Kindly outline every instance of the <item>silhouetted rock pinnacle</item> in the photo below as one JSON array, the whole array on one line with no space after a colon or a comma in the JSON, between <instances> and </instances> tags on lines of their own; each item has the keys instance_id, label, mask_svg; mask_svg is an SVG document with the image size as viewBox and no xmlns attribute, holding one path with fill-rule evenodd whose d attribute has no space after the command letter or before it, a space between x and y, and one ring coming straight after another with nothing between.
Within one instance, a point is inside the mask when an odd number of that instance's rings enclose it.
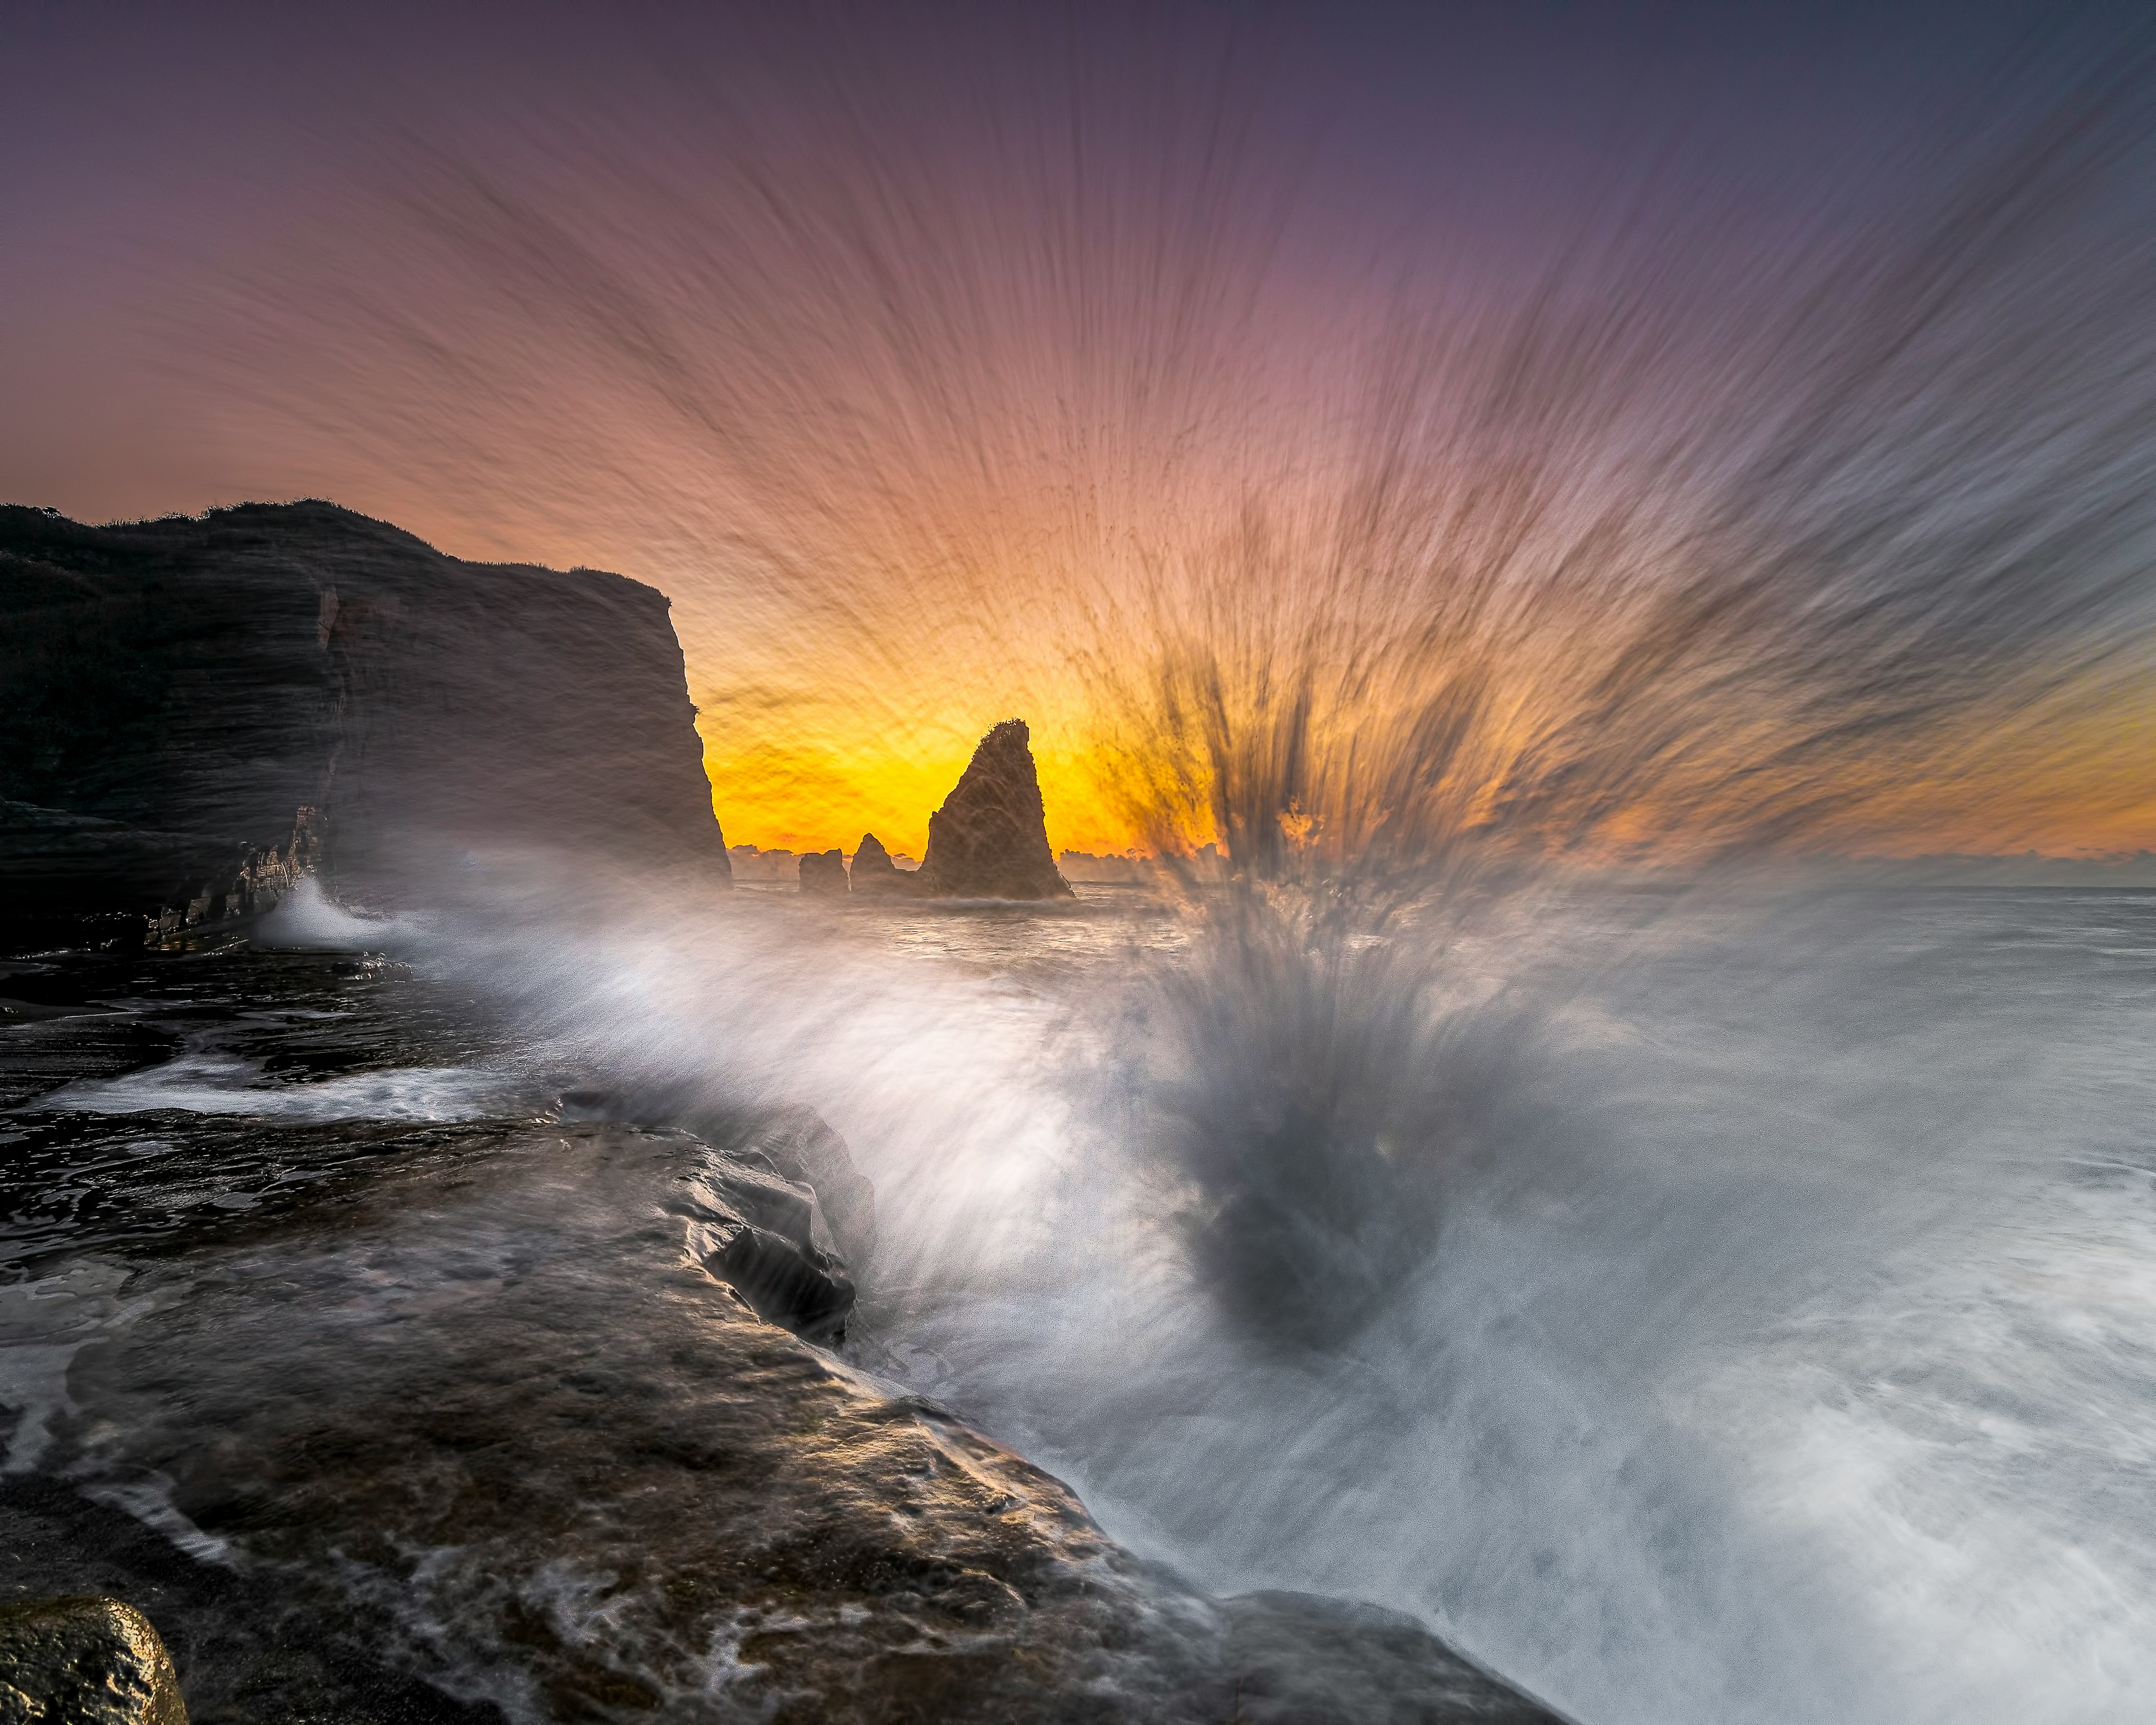
<instances>
[{"instance_id":1,"label":"silhouetted rock pinnacle","mask_svg":"<svg viewBox=\"0 0 2156 1725\"><path fill-rule=\"evenodd\" d=\"M915 887L916 876L899 870L885 847L872 833L864 834L851 865L851 891L857 894L894 896L907 893Z\"/></svg>"},{"instance_id":2,"label":"silhouetted rock pinnacle","mask_svg":"<svg viewBox=\"0 0 2156 1725\"><path fill-rule=\"evenodd\" d=\"M798 865L800 889L804 894L835 896L847 896L850 889L843 852L836 848L823 853L806 853L802 855Z\"/></svg>"},{"instance_id":3,"label":"silhouetted rock pinnacle","mask_svg":"<svg viewBox=\"0 0 2156 1725\"><path fill-rule=\"evenodd\" d=\"M1027 726L1019 719L997 724L981 742L957 786L930 820L928 850L921 871L921 890L929 896L1040 900L1075 896L1056 867L1045 834L1044 808Z\"/></svg>"}]
</instances>

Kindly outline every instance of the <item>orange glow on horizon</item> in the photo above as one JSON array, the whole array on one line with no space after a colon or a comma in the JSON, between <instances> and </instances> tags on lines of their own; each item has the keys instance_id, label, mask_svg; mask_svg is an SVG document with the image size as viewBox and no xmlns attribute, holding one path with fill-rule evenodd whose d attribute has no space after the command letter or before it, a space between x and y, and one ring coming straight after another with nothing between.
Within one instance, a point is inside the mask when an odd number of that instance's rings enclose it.
<instances>
[{"instance_id":1,"label":"orange glow on horizon","mask_svg":"<svg viewBox=\"0 0 2156 1725\"><path fill-rule=\"evenodd\" d=\"M2041 749L2005 750L1989 770L1916 785L1881 783L1874 793L1852 780L1847 813L1817 835L1831 854L1903 859L1943 855L2120 859L2156 850L2156 778L2138 802L2121 802L2122 762L2156 758L2156 708L2144 708L2131 722L2115 711L2099 725L2046 737ZM715 809L730 845L794 851L854 850L865 832L916 860L926 855L928 818L957 784L973 750L951 723L935 728L917 754L869 737L789 745L752 734L717 734L701 721ZM1108 856L1145 851L1105 794L1099 750L1065 747L1036 723L1033 740L1051 848ZM1645 803L1617 814L1587 862L1654 859L1681 865L1693 848ZM1024 711L983 706L978 730ZM1183 837L1194 846L1216 837L1203 819ZM1495 786L1485 786L1474 805L1486 812Z\"/></svg>"},{"instance_id":2,"label":"orange glow on horizon","mask_svg":"<svg viewBox=\"0 0 2156 1725\"><path fill-rule=\"evenodd\" d=\"M2138 555L2148 536L2148 280L2128 222L2059 234L1969 220L1985 198L2084 209L2098 157L2020 118L1933 190L1930 146L1867 185L1786 204L1679 150L1622 200L1594 170L1514 203L1481 186L1340 196L1301 142L1265 141L1271 75L1185 48L1127 57L1118 31L1011 39L1008 64L927 54L920 94L896 104L877 54L921 49L906 28L873 54L779 54L773 102L713 103L665 83L613 116L399 145L172 300L199 370L177 385L171 470L132 470L110 439L105 492L55 495L74 511L326 495L465 557L617 570L669 595L716 814L730 844L850 852L866 831L915 858L983 733L1009 716L1029 724L1052 846L1098 854L1281 839L1330 860L1385 844L1408 865L1470 849L1642 866L1712 855L2121 854L2156 846L2156 656Z\"/></svg>"},{"instance_id":3,"label":"orange glow on horizon","mask_svg":"<svg viewBox=\"0 0 2156 1725\"><path fill-rule=\"evenodd\" d=\"M929 817L951 793L971 757L973 744L941 743L912 755L870 741L788 745L771 740L714 736L706 731L705 767L713 786L714 806L729 845L803 852L839 849L850 855L865 833L874 833L888 849L918 860L926 855ZM1048 837L1052 850L1120 855L1131 845L1129 834L1101 801L1088 757L1045 746L1037 729L1033 748L1042 789ZM995 719L980 724L983 734Z\"/></svg>"}]
</instances>

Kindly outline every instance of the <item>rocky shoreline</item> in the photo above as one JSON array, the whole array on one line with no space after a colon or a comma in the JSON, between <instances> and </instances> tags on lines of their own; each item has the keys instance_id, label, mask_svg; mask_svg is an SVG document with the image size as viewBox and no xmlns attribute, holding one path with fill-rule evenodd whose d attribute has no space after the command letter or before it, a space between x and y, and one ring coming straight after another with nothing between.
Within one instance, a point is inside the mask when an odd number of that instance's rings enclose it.
<instances>
[{"instance_id":1,"label":"rocky shoreline","mask_svg":"<svg viewBox=\"0 0 2156 1725\"><path fill-rule=\"evenodd\" d=\"M847 1351L876 1243L876 1196L829 1127L800 1108L677 1106L519 1042L478 999L372 952L280 950L249 937L304 876L351 903L437 907L507 879L490 860L544 853L549 889L589 908L598 880L666 870L702 888L730 880L665 598L619 576L464 563L331 505L303 503L99 529L16 508L0 518L0 1599L23 1635L0 1641L0 1717L71 1717L50 1670L110 1657L133 1671L130 1718L178 1725L146 1643L119 1600L162 1634L196 1724L660 1718L813 1722L1548 1721L1551 1716L1409 1620L1342 1602L1279 1594L1214 1599L1116 1546L1065 1486ZM1071 896L1049 850L1025 726L994 726L942 810L920 875L902 875L874 840L812 872L830 892L1034 900Z\"/></svg>"},{"instance_id":2,"label":"rocky shoreline","mask_svg":"<svg viewBox=\"0 0 2156 1725\"><path fill-rule=\"evenodd\" d=\"M843 1149L800 1114L707 1119L704 1133L588 1116L628 1106L592 1083L544 1098L557 1074L525 1074L531 1091L457 1120L323 1118L291 1110L385 1057L431 1072L485 1048L488 1032L463 1004L362 955L263 952L235 940L182 953L17 963L0 1056L11 1152L0 1209L14 1348L77 1348L41 1407L14 1397L12 1471L0 1483L0 1539L12 1597L103 1592L139 1605L168 1638L198 1720L705 1717L802 1721L1550 1719L1408 1620L1333 1601L1276 1595L1216 1601L1116 1548L1066 1489L934 1404L865 1373L834 1352L851 1294L837 1244L874 1225L855 1191L835 1228L798 1173L844 1185ZM182 1047L267 1058L290 1032L290 1063L249 1080L259 1112L131 1107L109 1086L163 1070Z\"/></svg>"}]
</instances>

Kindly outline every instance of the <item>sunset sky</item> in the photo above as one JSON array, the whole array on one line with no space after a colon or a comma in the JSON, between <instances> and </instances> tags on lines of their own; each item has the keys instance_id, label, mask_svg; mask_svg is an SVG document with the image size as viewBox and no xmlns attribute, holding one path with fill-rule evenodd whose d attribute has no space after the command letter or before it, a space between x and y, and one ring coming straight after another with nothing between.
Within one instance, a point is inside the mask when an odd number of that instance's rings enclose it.
<instances>
[{"instance_id":1,"label":"sunset sky","mask_svg":"<svg viewBox=\"0 0 2156 1725\"><path fill-rule=\"evenodd\" d=\"M1667 494L1625 516L1624 557L1698 556L1717 485L1749 455L1745 388L1822 371L1777 340L1810 277L1857 283L1864 250L1945 197L1983 139L2044 121L2134 10L1964 3L1935 5L182 8L17 4L0 26L12 90L0 120L0 495L96 521L314 495L395 522L458 556L619 569L673 598L721 820L732 843L850 849L865 829L911 854L980 733L1006 716L1030 720L1057 846L1112 851L1147 837L1126 796L1173 640L1233 641L1242 701L1282 654L1322 659L1333 743L1414 709L1414 647L1382 649L1390 695L1337 676L1343 615L1393 643L1436 577L1387 479L1381 529L1341 525L1396 459L1432 469L1416 520L1463 521L1515 472L1562 468L1519 566L1559 565L1643 471ZM1953 424L2001 415L1996 447L1957 431L1967 470L1914 517L1894 531L1997 542L1976 519L2057 521L2061 557L2148 566L2148 438L2128 433L2151 337L2129 319L2149 258L2131 174L1969 290L1968 367L1997 367L1953 398ZM1836 774L1835 812L1807 829L1856 850L2115 851L2156 845L2156 712L2144 665L2097 664L2087 638L2133 622L2115 596L2010 614L2056 634L2020 656L2074 671L2040 706L1957 711L1955 742L1821 743L1790 774ZM1484 664L1475 799L1597 710L1588 665L1643 578L1611 572L1558 594L1577 614L1499 630L1464 619L1442 662ZM1576 328L1619 330L1572 365L1578 398L1530 415L1499 387L1509 318L1546 293ZM1709 748L1637 741L1656 765L1599 835L1718 815L1730 798L1671 792L1678 771L1756 785L1759 746L1732 737ZM1789 545L1854 542L1813 528L1851 483L1823 473L1774 521ZM2035 336L2107 368L2078 394L2061 358L2017 359L2020 316L2047 293L2065 310ZM1896 482L1886 397L1865 439L1820 413L1869 485ZM2035 434L2047 405L2007 384L2021 365L2093 429ZM1682 483L1655 452L1686 426ZM1968 648L1978 625L1958 613L1941 637ZM2006 676L1988 645L1965 674Z\"/></svg>"}]
</instances>

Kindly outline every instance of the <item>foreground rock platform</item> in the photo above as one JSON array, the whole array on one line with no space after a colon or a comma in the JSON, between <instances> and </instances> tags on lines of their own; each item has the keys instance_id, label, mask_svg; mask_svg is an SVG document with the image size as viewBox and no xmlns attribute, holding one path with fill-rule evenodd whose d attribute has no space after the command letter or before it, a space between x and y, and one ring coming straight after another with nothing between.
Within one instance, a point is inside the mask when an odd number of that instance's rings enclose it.
<instances>
[{"instance_id":1,"label":"foreground rock platform","mask_svg":"<svg viewBox=\"0 0 2156 1725\"><path fill-rule=\"evenodd\" d=\"M515 1113L408 1122L72 1109L54 1055L70 1018L25 1019L41 1064L18 1088L17 1155L0 1177L0 1348L18 1471L0 1481L0 1559L18 1593L103 1593L138 1603L168 1640L196 1725L234 1721L721 1720L807 1722L1543 1722L1553 1717L1400 1617L1294 1594L1212 1599L1116 1547L1065 1487L952 1414L766 1320L727 1275L711 1230L738 1222L823 1250L820 1209L796 1176L844 1166L811 1122L785 1116L740 1136ZM398 1027L435 1018L398 1056L473 1045L452 1007L346 960L237 953L104 971L96 993L151 1003L159 1035L266 1035L264 992L301 1004L292 1034L320 1039L293 1086L315 1083ZM87 1064L109 1074L127 1045L105 1040Z\"/></svg>"}]
</instances>

